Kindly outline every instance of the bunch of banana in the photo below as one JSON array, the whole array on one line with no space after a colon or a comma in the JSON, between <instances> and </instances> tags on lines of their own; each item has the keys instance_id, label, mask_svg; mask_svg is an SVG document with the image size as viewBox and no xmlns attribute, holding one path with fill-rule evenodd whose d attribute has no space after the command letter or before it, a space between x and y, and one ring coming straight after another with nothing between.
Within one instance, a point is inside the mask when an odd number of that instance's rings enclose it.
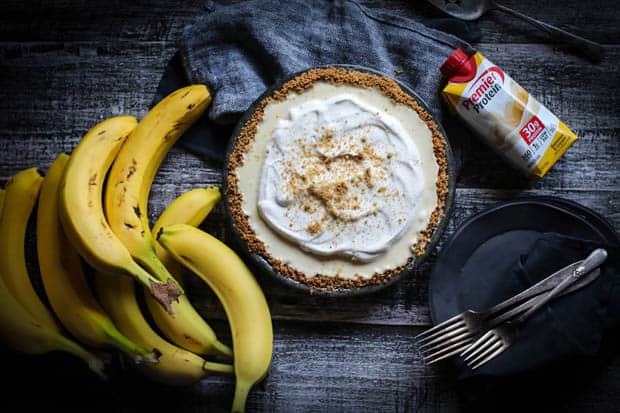
<instances>
[{"instance_id":1,"label":"bunch of banana","mask_svg":"<svg viewBox=\"0 0 620 413\"><path fill-rule=\"evenodd\" d=\"M103 274L96 274L96 281L97 292L101 303L112 317L117 326L134 341L146 347L153 347L158 349L160 355L158 364L138 366L141 372L152 379L166 384L179 385L191 384L205 377L213 372L232 374L234 369L231 365L209 362L193 353L169 343L154 332L142 315L135 294L134 281L124 277L110 277ZM164 224L185 223L196 225L201 223L214 205L213 198L219 198L219 191L215 189L195 189L182 195L169 205L160 217L156 226Z\"/></svg>"},{"instance_id":2,"label":"bunch of banana","mask_svg":"<svg viewBox=\"0 0 620 413\"><path fill-rule=\"evenodd\" d=\"M137 362L137 366L146 376L163 383L178 385L194 383L211 373L236 374L233 412L243 412L249 389L267 375L272 356L273 334L270 315L266 300L256 280L238 256L217 239L193 227L199 225L221 198L218 188L196 189L183 194L164 211L151 231L149 227L147 205L152 182L167 152L187 128L202 115L212 98L202 84L176 90L160 102L139 123L132 116L120 116L100 122L84 136L71 155L59 154L44 180L34 168L17 173L0 195L0 339L14 349L31 354L62 350L82 358L97 373L103 376L101 360L61 333L61 324L77 339L90 346L116 348ZM218 340L212 329L193 307L176 281L183 275L179 262L194 272L208 284L222 302L231 326L234 350L234 366L205 360L197 354L232 355L232 350ZM44 289L60 323L36 294L27 272L24 248L27 223L38 197L37 232L37 251ZM144 318L136 297L135 280L141 284L151 316L161 331L174 345L158 335ZM97 300L90 289L83 270L80 255L96 272Z\"/></svg>"},{"instance_id":3,"label":"bunch of banana","mask_svg":"<svg viewBox=\"0 0 620 413\"><path fill-rule=\"evenodd\" d=\"M92 267L107 274L132 276L139 280L164 307L171 313L171 304L181 293L173 279L163 284L134 261L130 253L109 226L104 213L102 199L104 180L111 165L126 139L137 125L136 119L130 116L121 116L106 120L98 124L86 134L75 149L66 167L61 184L59 197L60 215L65 233L79 253Z\"/></svg>"},{"instance_id":4,"label":"bunch of banana","mask_svg":"<svg viewBox=\"0 0 620 413\"><path fill-rule=\"evenodd\" d=\"M159 259L156 253L154 240L149 227L147 206L151 185L158 169L166 154L182 133L198 119L211 101L211 97L206 87L202 85L195 85L180 89L167 96L148 112L132 132L118 154L111 169L108 179L105 196L105 210L107 219L113 232L122 242L134 259L159 280L167 285L177 285L173 277ZM214 332L189 302L187 296L183 295L171 307L172 311L164 312L150 301L149 308L157 325L168 338L181 347L198 354L219 354L231 356L232 352L229 347L218 341Z\"/></svg>"},{"instance_id":5,"label":"bunch of banana","mask_svg":"<svg viewBox=\"0 0 620 413\"><path fill-rule=\"evenodd\" d=\"M273 334L270 312L263 292L252 274L235 252L214 237L200 230L187 225L181 224L161 227L156 238L176 259L203 279L215 293L223 305L231 328L235 355L234 360L234 367L236 379L236 386L232 409L233 412L243 412L248 393L252 386L267 375L272 356Z\"/></svg>"},{"instance_id":6,"label":"bunch of banana","mask_svg":"<svg viewBox=\"0 0 620 413\"><path fill-rule=\"evenodd\" d=\"M13 176L5 188L6 192L2 218L0 222L0 273L8 290L17 300L34 318L47 327L60 333L59 325L48 309L39 298L32 285L27 271L25 255L25 240L27 224L37 199L43 179L35 167L21 171Z\"/></svg>"},{"instance_id":7,"label":"bunch of banana","mask_svg":"<svg viewBox=\"0 0 620 413\"><path fill-rule=\"evenodd\" d=\"M37 247L39 266L45 292L56 315L67 330L80 341L94 347L115 347L139 364L142 360L157 362L152 347L142 347L133 342L120 332L95 299L84 275L79 255L69 243L61 227L58 209L58 191L63 172L70 158L67 154L61 153L50 168L42 184L39 199L37 218Z\"/></svg>"},{"instance_id":8,"label":"bunch of banana","mask_svg":"<svg viewBox=\"0 0 620 413\"><path fill-rule=\"evenodd\" d=\"M63 335L56 320L34 291L26 266L25 255L25 236L28 219L35 204L42 180L36 169L32 168L16 174L9 182L3 195L0 227L0 341L17 351L29 354L43 354L55 351L63 351L74 355L86 362L92 371L104 378L104 366L101 360L78 344Z\"/></svg>"}]
</instances>

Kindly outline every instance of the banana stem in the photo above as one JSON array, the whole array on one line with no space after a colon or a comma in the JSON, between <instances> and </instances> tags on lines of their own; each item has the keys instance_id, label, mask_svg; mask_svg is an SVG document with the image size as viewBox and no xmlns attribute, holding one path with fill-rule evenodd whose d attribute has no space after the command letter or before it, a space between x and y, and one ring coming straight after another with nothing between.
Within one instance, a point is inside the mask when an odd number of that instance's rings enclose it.
<instances>
[{"instance_id":1,"label":"banana stem","mask_svg":"<svg viewBox=\"0 0 620 413\"><path fill-rule=\"evenodd\" d=\"M170 280L177 281L157 256L154 247L153 247L152 251L148 251L148 254L144 257L137 259L142 266L151 274L161 282L167 282ZM184 292L179 286L179 290L182 294Z\"/></svg>"},{"instance_id":2,"label":"banana stem","mask_svg":"<svg viewBox=\"0 0 620 413\"><path fill-rule=\"evenodd\" d=\"M234 369L233 365L213 362L205 361L203 365L203 370L214 373L218 373L228 375L234 374Z\"/></svg>"},{"instance_id":3,"label":"banana stem","mask_svg":"<svg viewBox=\"0 0 620 413\"><path fill-rule=\"evenodd\" d=\"M138 345L129 339L124 335L113 325L107 325L105 328L105 333L109 344L115 347L132 359L134 363L139 364L143 362L152 363L157 363L159 360L159 353L156 349L152 350L148 350Z\"/></svg>"},{"instance_id":4,"label":"banana stem","mask_svg":"<svg viewBox=\"0 0 620 413\"><path fill-rule=\"evenodd\" d=\"M232 349L223 343L222 344L219 340L215 340L212 344L213 349L215 353L221 355L232 358L233 357L233 353Z\"/></svg>"},{"instance_id":5,"label":"banana stem","mask_svg":"<svg viewBox=\"0 0 620 413\"><path fill-rule=\"evenodd\" d=\"M248 394L252 386L251 384L241 381L237 379L235 391L231 413L243 413L245 409L245 406Z\"/></svg>"},{"instance_id":6,"label":"banana stem","mask_svg":"<svg viewBox=\"0 0 620 413\"><path fill-rule=\"evenodd\" d=\"M168 279L165 283L157 280L150 274L136 263L132 260L127 271L148 288L151 294L164 308L170 315L174 315L174 312L172 308L172 302L178 300L182 293L178 285L173 278Z\"/></svg>"},{"instance_id":7,"label":"banana stem","mask_svg":"<svg viewBox=\"0 0 620 413\"><path fill-rule=\"evenodd\" d=\"M60 349L81 359L86 362L91 371L107 382L107 377L104 371L105 366L102 360L75 342L63 336L58 335L59 347Z\"/></svg>"}]
</instances>

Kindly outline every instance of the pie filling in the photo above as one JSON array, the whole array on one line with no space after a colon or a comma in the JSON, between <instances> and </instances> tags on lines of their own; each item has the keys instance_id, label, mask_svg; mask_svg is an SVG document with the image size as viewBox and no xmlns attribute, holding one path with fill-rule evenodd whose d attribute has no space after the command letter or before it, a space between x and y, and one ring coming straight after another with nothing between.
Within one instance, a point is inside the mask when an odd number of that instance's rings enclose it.
<instances>
[{"instance_id":1,"label":"pie filling","mask_svg":"<svg viewBox=\"0 0 620 413\"><path fill-rule=\"evenodd\" d=\"M309 278L318 275L340 279L366 279L402 267L414 254L412 250L435 216L438 203L438 174L440 170L435 154L436 146L435 133L411 106L396 101L379 90L369 87L318 80L303 90L295 90L264 105L262 116L256 124L254 135L244 154L243 163L236 168L236 185L241 196L244 216L265 253L278 262Z\"/></svg>"},{"instance_id":2,"label":"pie filling","mask_svg":"<svg viewBox=\"0 0 620 413\"><path fill-rule=\"evenodd\" d=\"M370 262L384 253L411 228L420 195L424 189L423 170L417 148L414 141L398 120L384 111L363 102L352 95L337 95L328 99L307 101L291 107L284 118L279 120L268 144L259 182L258 211L270 228L309 253L325 257L339 256L362 262Z\"/></svg>"}]
</instances>

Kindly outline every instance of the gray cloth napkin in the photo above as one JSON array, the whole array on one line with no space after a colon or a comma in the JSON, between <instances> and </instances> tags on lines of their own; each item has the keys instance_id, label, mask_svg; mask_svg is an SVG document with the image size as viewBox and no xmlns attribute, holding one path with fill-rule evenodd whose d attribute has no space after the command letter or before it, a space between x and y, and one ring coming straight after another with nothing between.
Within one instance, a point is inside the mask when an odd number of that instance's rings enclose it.
<instances>
[{"instance_id":1,"label":"gray cloth napkin","mask_svg":"<svg viewBox=\"0 0 620 413\"><path fill-rule=\"evenodd\" d=\"M365 7L353 0L313 1L294 0L285 2L269 0L265 1L248 1L231 5L217 5L184 30L181 38L177 62L172 62L161 82L155 102L177 87L184 77L188 83L203 83L208 85L214 97L207 117L185 135L181 144L193 151L223 161L226 140L232 129L222 125L233 125L240 115L273 83L299 71L315 66L333 64L351 64L369 67L399 80L414 90L441 121L440 99L441 81L440 66L456 47L471 50L469 45L455 36L428 27L407 17ZM435 18L434 24L443 29L450 28L471 39L477 34L461 22ZM416 2L411 2L411 8L415 10Z\"/></svg>"}]
</instances>

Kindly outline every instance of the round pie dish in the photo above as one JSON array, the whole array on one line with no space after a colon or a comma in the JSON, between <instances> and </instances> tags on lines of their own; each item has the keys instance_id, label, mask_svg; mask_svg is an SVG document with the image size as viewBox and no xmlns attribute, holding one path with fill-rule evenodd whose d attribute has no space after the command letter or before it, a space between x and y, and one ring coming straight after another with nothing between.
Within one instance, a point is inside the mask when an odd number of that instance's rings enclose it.
<instances>
[{"instance_id":1,"label":"round pie dish","mask_svg":"<svg viewBox=\"0 0 620 413\"><path fill-rule=\"evenodd\" d=\"M408 274L428 256L446 227L454 201L455 175L452 152L444 131L421 99L406 86L377 71L359 66L332 65L299 72L275 84L254 102L238 122L229 143L224 174L225 211L233 243L259 271L266 273L289 286L314 294L336 296L367 294L382 289Z\"/></svg>"}]
</instances>

